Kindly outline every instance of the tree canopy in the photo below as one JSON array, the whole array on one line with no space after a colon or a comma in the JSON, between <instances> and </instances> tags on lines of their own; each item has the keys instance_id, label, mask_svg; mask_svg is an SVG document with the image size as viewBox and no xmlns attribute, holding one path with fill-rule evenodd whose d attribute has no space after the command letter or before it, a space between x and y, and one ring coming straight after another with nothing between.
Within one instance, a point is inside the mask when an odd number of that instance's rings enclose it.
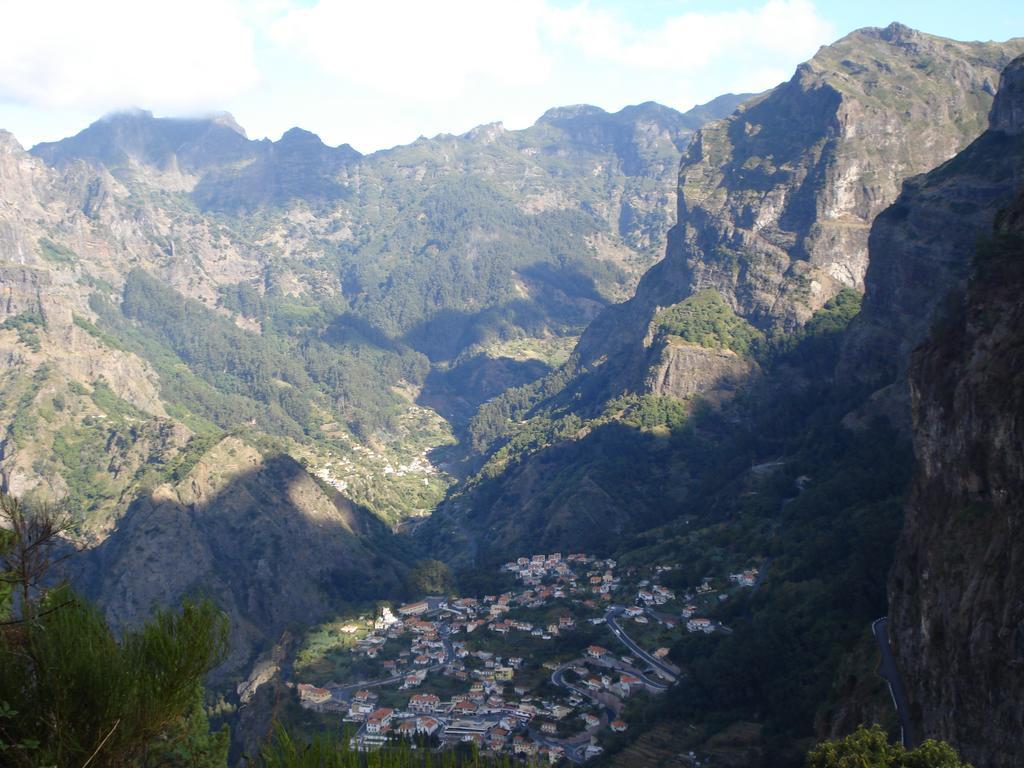
<instances>
[{"instance_id":1,"label":"tree canopy","mask_svg":"<svg viewBox=\"0 0 1024 768\"><path fill-rule=\"evenodd\" d=\"M228 732L210 733L202 707L203 677L225 657L229 625L225 616L210 602L185 601L180 610L158 610L146 623L116 636L99 609L79 596L66 583L54 582L51 566L60 559L66 516L47 508L27 508L17 500L0 493L0 516L8 530L0 543L0 582L4 587L0 634L0 762L12 766L89 766L97 768L143 765L152 755L161 755L160 765L225 766Z\"/></svg>"},{"instance_id":2,"label":"tree canopy","mask_svg":"<svg viewBox=\"0 0 1024 768\"><path fill-rule=\"evenodd\" d=\"M815 747L807 756L807 768L972 768L969 764L962 762L957 753L948 743L928 739L915 749L907 750L900 744L891 744L884 730L876 725L869 729L862 727L843 739L823 742Z\"/></svg>"}]
</instances>

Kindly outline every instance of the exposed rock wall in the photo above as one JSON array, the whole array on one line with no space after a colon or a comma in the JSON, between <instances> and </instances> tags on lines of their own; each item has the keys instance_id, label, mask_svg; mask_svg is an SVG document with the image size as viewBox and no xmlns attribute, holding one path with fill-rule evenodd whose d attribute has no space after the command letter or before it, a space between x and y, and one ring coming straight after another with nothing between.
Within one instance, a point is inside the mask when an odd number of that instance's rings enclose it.
<instances>
[{"instance_id":1,"label":"exposed rock wall","mask_svg":"<svg viewBox=\"0 0 1024 768\"><path fill-rule=\"evenodd\" d=\"M0 265L0 321L21 314L33 315L45 319L44 296L51 283L50 275L42 271L26 267Z\"/></svg>"},{"instance_id":2,"label":"exposed rock wall","mask_svg":"<svg viewBox=\"0 0 1024 768\"><path fill-rule=\"evenodd\" d=\"M896 203L877 218L870 237L871 258L862 312L853 322L845 342L838 376L876 388L892 387L885 397L906 403L906 366L911 351L926 338L934 313L948 295L962 290L978 238L989 234L997 212L1012 200L1015 192L1024 182L1024 123L1020 107L1024 60L1016 59L1006 70L992 110L992 127L956 157L929 173L908 181Z\"/></svg>"},{"instance_id":3,"label":"exposed rock wall","mask_svg":"<svg viewBox=\"0 0 1024 768\"><path fill-rule=\"evenodd\" d=\"M870 375L900 376L907 369L917 468L896 560L890 576L890 632L920 735L950 741L978 768L1016 767L1024 750L1024 363L1024 153L1024 56L1007 67L992 113L992 128L955 159L912 184L892 209L880 218L872 237L872 264L864 310L852 335L847 364ZM907 350L925 339L912 355Z\"/></svg>"},{"instance_id":4,"label":"exposed rock wall","mask_svg":"<svg viewBox=\"0 0 1024 768\"><path fill-rule=\"evenodd\" d=\"M862 29L821 50L786 83L747 104L731 117L702 128L684 155L679 171L678 222L670 234L666 257L643 277L633 300L605 311L586 331L576 351L582 368L600 367L612 381L611 390L638 386L634 372L652 364L642 342L653 314L704 288L716 288L739 315L765 330L793 330L844 287L862 289L868 265L868 234L873 218L895 200L905 179L934 167L962 149L982 132L1002 68L1024 49L1024 39L1001 44L960 43L927 35L896 24L884 29Z\"/></svg>"},{"instance_id":5,"label":"exposed rock wall","mask_svg":"<svg viewBox=\"0 0 1024 768\"><path fill-rule=\"evenodd\" d=\"M1024 747L1024 425L1024 198L1022 194L994 244L983 248L976 271L964 298L914 356L910 374L918 468L898 556L890 581L891 631L921 734L951 741L977 768L1008 768L1018 766Z\"/></svg>"},{"instance_id":6,"label":"exposed rock wall","mask_svg":"<svg viewBox=\"0 0 1024 768\"><path fill-rule=\"evenodd\" d=\"M680 341L667 343L662 347L660 362L649 370L645 389L656 395L684 399L713 392L728 393L749 380L756 369L756 364L727 349L711 349Z\"/></svg>"}]
</instances>

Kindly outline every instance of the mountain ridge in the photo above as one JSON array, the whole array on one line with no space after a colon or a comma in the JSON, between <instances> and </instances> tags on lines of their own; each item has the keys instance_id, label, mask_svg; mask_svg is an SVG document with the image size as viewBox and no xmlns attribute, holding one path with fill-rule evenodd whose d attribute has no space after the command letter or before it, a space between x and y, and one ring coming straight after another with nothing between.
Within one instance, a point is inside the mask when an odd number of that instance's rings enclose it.
<instances>
[{"instance_id":1,"label":"mountain ridge","mask_svg":"<svg viewBox=\"0 0 1024 768\"><path fill-rule=\"evenodd\" d=\"M656 310L682 300L695 290L714 287L737 313L764 330L793 330L842 288L863 289L869 222L898 195L900 180L937 166L981 132L1001 70L1024 46L1024 39L1010 40L1005 47L956 43L895 25L856 31L818 52L788 82L746 104L740 112L699 132L684 156L679 172L679 224L670 233L666 258L647 273L630 302L607 310L608 321L598 320L579 342L580 367L593 367L598 359L622 356L621 369L645 371L647 325ZM949 77L924 74L918 65L936 68L941 60ZM640 383L623 374L611 386L640 387ZM886 96L900 109L889 111L879 99ZM883 67L880 47L893 59ZM948 87L948 94L931 93L933 87ZM629 329L628 336L610 325ZM896 125L905 119L904 134Z\"/></svg>"},{"instance_id":2,"label":"mountain ridge","mask_svg":"<svg viewBox=\"0 0 1024 768\"><path fill-rule=\"evenodd\" d=\"M689 135L675 111L644 108L634 115L572 119L579 141L552 124L517 133L486 127L467 137L441 136L365 159L347 147L329 148L311 132L292 128L276 142L249 140L233 118L161 119L141 111L107 117L67 140L24 150L12 135L0 132L0 404L0 488L27 498L68 504L79 514L80 538L94 549L81 568L83 583L118 625L135 622L154 606L208 587L238 628L227 674L232 674L289 623L318 615L330 604L367 598L362 571L381 571L381 594L401 594L405 558L388 529L409 516L427 514L451 482L433 452L453 442L452 429L485 397L543 374L597 308L627 289L663 236L678 144ZM273 564L312 535L321 538L320 562L295 556L287 573ZM237 493L212 493L210 463L237 470ZM325 519L360 519L363 524L316 533L304 521L312 510ZM216 535L217 520L244 532L246 520L263 520L253 538ZM290 486L302 487L301 503L268 506L259 497L286 498ZM274 578L291 585L288 600L263 599ZM158 571L174 562L187 565L167 580ZM152 568L132 552L150 553Z\"/></svg>"},{"instance_id":3,"label":"mountain ridge","mask_svg":"<svg viewBox=\"0 0 1024 768\"><path fill-rule=\"evenodd\" d=\"M670 230L665 258L643 275L633 299L605 308L586 329L564 370L551 376L552 387L530 385L482 407L475 420L493 426L491 434L480 441L484 465L479 481L441 507L436 526L442 530L450 513L493 541L497 529L503 545L515 551L538 539L566 547L574 527L552 524L550 540L544 530L516 525L519 489L545 483L571 487L569 466L552 456L564 445L566 456L579 456L581 449L569 447L578 434L592 436L625 397L674 399L687 408L715 406L729 413L728 401L754 386L780 340L799 334L806 321L830 313L829 302L863 289L870 227L896 198L904 181L943 162L972 142L986 125L1002 66L1024 47L1024 38L1000 45L958 43L897 26L856 31L820 50L785 83L745 104L731 116L700 130L680 161L678 223ZM531 521L565 520L571 509L629 530L630 506L622 507L614 492L588 496L594 503L584 510L563 488L562 499L531 500ZM840 366L836 380L861 387L858 378ZM872 401L861 423L867 423L883 409ZM638 518L649 522L652 509L636 504ZM742 338L741 355L724 348ZM584 465L573 470L579 475L593 475Z\"/></svg>"}]
</instances>

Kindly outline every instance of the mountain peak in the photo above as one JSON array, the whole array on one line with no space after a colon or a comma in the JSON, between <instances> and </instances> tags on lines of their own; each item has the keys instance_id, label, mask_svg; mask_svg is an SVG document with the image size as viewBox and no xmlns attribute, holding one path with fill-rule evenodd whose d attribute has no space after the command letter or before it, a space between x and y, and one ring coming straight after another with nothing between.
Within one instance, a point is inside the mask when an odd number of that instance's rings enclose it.
<instances>
[{"instance_id":1,"label":"mountain peak","mask_svg":"<svg viewBox=\"0 0 1024 768\"><path fill-rule=\"evenodd\" d=\"M537 122L552 122L590 116L598 116L608 114L605 110L597 106L586 104L577 104L551 108L546 111Z\"/></svg>"},{"instance_id":2,"label":"mountain peak","mask_svg":"<svg viewBox=\"0 0 1024 768\"><path fill-rule=\"evenodd\" d=\"M231 112L223 111L212 114L209 119L214 124L229 128L237 133L244 138L248 138L246 131L237 121Z\"/></svg>"},{"instance_id":3,"label":"mountain peak","mask_svg":"<svg viewBox=\"0 0 1024 768\"><path fill-rule=\"evenodd\" d=\"M0 149L6 153L23 151L23 147L12 132L0 128Z\"/></svg>"},{"instance_id":4,"label":"mountain peak","mask_svg":"<svg viewBox=\"0 0 1024 768\"><path fill-rule=\"evenodd\" d=\"M315 133L299 127L293 127L284 133L278 143L295 146L302 145L321 147L326 146L320 137Z\"/></svg>"},{"instance_id":5,"label":"mountain peak","mask_svg":"<svg viewBox=\"0 0 1024 768\"><path fill-rule=\"evenodd\" d=\"M479 125L473 128L464 135L464 138L485 143L492 143L500 136L506 132L503 122L498 121Z\"/></svg>"},{"instance_id":6,"label":"mountain peak","mask_svg":"<svg viewBox=\"0 0 1024 768\"><path fill-rule=\"evenodd\" d=\"M922 36L922 33L901 23L895 21L879 31L879 37L884 40L897 44L917 40Z\"/></svg>"}]
</instances>

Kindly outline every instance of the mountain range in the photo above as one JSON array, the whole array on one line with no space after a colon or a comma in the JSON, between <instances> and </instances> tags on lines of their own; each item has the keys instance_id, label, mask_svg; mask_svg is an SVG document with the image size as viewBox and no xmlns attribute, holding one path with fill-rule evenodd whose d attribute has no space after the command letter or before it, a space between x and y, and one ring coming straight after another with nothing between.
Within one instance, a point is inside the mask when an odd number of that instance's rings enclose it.
<instances>
[{"instance_id":1,"label":"mountain range","mask_svg":"<svg viewBox=\"0 0 1024 768\"><path fill-rule=\"evenodd\" d=\"M767 373L762 388L814 386L823 375L843 386L876 390L890 383L929 327L930 313L894 322L892 300L867 295L868 308L844 344L838 372L824 370L783 384L778 378L793 375L787 366L775 376L764 368L783 362L767 351L790 344L838 309L828 303L864 291L871 226L878 214L896 201L904 181L943 162L968 145L983 128L1002 69L1020 49L1017 40L1005 46L955 43L895 25L858 31L825 48L783 85L744 104L735 114L702 130L681 158L678 222L670 231L666 257L645 274L631 300L608 307L589 325L568 363L543 386L514 390L479 411L476 442L489 457L484 473L447 507L468 519L460 528L486 530L494 545L516 551L538 537L549 546L564 546L577 529L561 523L586 515L587 525L609 526L621 533L670 516L660 488L649 501L606 469L591 473L586 461L559 461L559 451L575 456L576 448L555 436L566 431L597 441L612 403L620 411L623 397L709 402L731 400L739 384ZM937 304L951 277L939 271L924 284L902 273L886 281L886 290L927 291L924 306ZM896 352L883 339L868 338L867 324L883 326L903 343ZM966 236L984 229L984 209L964 226ZM897 404L888 410L894 420L909 423L909 410ZM574 488L587 476L585 500ZM524 487L543 486L545 493L519 492ZM884 399L874 399L871 408L882 412ZM949 237L948 227L930 237ZM447 518L443 507L434 524ZM928 71L944 74L932 82Z\"/></svg>"},{"instance_id":2,"label":"mountain range","mask_svg":"<svg viewBox=\"0 0 1024 768\"><path fill-rule=\"evenodd\" d=\"M416 596L409 570L427 557L447 561L461 584L485 587L499 562L539 551L595 551L627 564L678 561L680 583L694 583L737 562L761 561L768 577L746 604L722 607L734 633L672 647L669 658L688 672L629 745L604 759L619 765L670 763L686 727L703 732L702 750L723 765L797 766L812 739L840 735L867 721L894 726L889 695L876 675L871 621L889 612L889 636L906 682L915 731L950 741L978 767L1009 768L1024 724L1024 586L1020 581L1021 254L1024 225L1024 40L965 44L896 25L859 30L821 49L786 82L763 94L726 95L685 113L649 102L611 113L586 105L553 108L524 131L493 124L367 155L295 127L277 141L251 141L230 115L178 120L136 111L106 116L73 137L24 150L9 133L0 139L0 490L27 498L65 503L78 515L75 578L118 627L191 594L210 595L232 618L232 652L213 683L228 692L287 630L327 617L339 605Z\"/></svg>"},{"instance_id":3,"label":"mountain range","mask_svg":"<svg viewBox=\"0 0 1024 768\"><path fill-rule=\"evenodd\" d=\"M236 664L295 620L313 620L337 600L362 598L402 592L403 542L386 535L388 527L433 508L452 479L432 453L453 441L478 402L550 370L597 309L626 294L661 249L671 210L671 181L678 152L704 121L726 114L744 97L724 96L688 115L649 102L611 115L588 105L553 109L524 132L485 125L463 136L441 136L367 157L294 128L276 142L249 140L231 118L163 119L141 111L110 115L70 139L24 151L8 133L0 136L3 195L0 279L4 366L0 402L7 426L0 448L2 488L15 495L65 501L77 511L82 540L93 546L81 576L117 620L131 621L194 590L215 590L235 620ZM278 555L306 548L311 529L325 529L324 551L296 565ZM247 542L210 535L251 525L265 533ZM178 563L179 580L163 578L171 563ZM269 583L294 585L269 598Z\"/></svg>"}]
</instances>

